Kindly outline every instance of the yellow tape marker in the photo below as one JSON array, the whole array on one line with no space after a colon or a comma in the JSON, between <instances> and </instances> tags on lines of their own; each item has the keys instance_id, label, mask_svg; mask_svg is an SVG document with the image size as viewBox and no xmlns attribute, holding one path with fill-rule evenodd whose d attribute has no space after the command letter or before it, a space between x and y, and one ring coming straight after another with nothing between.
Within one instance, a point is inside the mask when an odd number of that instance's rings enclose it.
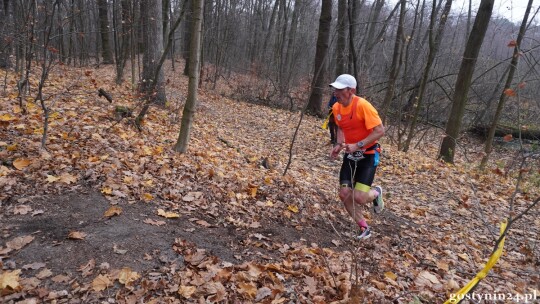
<instances>
[{"instance_id":1,"label":"yellow tape marker","mask_svg":"<svg viewBox=\"0 0 540 304\"><path fill-rule=\"evenodd\" d=\"M497 250L493 253L484 267L471 281L444 303L447 304L452 304L457 303L464 299L466 294L468 294L471 289L480 281L485 278L491 269L496 263L500 257L502 253L504 245L505 237L504 237L499 244ZM505 230L507 225L507 220L501 222L500 232L500 236L502 236Z\"/></svg>"},{"instance_id":2,"label":"yellow tape marker","mask_svg":"<svg viewBox=\"0 0 540 304\"><path fill-rule=\"evenodd\" d=\"M329 120L331 115L333 114L331 113L330 113L325 120L321 127L324 129L327 129L328 127Z\"/></svg>"}]
</instances>

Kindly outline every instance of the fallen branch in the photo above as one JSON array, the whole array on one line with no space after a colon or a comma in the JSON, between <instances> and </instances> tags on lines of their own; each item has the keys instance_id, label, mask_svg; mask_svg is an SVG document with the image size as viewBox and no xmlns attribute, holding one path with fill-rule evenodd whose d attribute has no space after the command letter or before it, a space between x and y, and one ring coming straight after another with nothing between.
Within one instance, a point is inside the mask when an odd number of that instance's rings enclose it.
<instances>
[{"instance_id":1,"label":"fallen branch","mask_svg":"<svg viewBox=\"0 0 540 304\"><path fill-rule=\"evenodd\" d=\"M103 89L101 87L98 91L98 97L105 97L111 104L113 101L113 99L111 95Z\"/></svg>"}]
</instances>

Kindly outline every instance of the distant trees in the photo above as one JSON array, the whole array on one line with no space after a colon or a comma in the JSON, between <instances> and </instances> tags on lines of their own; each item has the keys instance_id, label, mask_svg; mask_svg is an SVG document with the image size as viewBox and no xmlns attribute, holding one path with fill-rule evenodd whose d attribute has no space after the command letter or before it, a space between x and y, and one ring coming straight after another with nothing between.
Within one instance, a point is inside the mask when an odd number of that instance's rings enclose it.
<instances>
[{"instance_id":1,"label":"distant trees","mask_svg":"<svg viewBox=\"0 0 540 304\"><path fill-rule=\"evenodd\" d=\"M121 84L124 80L124 71L127 60L131 57L133 59L130 55L134 53L133 46L134 34L133 30L134 20L134 9L132 1L124 0L120 0L120 9L117 8L114 10L115 14L114 30L115 34L114 36L116 72L116 83Z\"/></svg>"},{"instance_id":2,"label":"distant trees","mask_svg":"<svg viewBox=\"0 0 540 304\"><path fill-rule=\"evenodd\" d=\"M10 37L8 33L12 31L7 29L13 25L8 18L12 15L9 10L11 9L10 1L3 1L0 6L0 68L7 68L9 65L9 58L10 50L12 43L13 37Z\"/></svg>"},{"instance_id":3,"label":"distant trees","mask_svg":"<svg viewBox=\"0 0 540 304\"><path fill-rule=\"evenodd\" d=\"M499 97L504 87L515 88L518 77L508 83L508 76L515 57L514 48L507 46L520 35L519 58L520 69L519 82L527 84L518 90L520 99L524 100L521 125L535 125L540 109L536 101L540 88L539 72L540 32L536 19L531 19L526 34L521 35L519 26L501 16L484 17L485 39L483 46L476 40L476 68L460 74L460 66L471 66L469 53L464 53L469 37L476 35L472 23L476 10L471 0L463 7L455 7L458 2L446 0L425 1L421 0L390 2L382 0L371 1L259 0L204 0L201 19L200 84L206 88L219 90L234 83L234 87L219 92L246 101L296 109L306 106L310 114L321 115L323 101L329 97L327 86L337 74L348 73L355 75L358 81L358 93L373 102L384 116L390 138L404 151L419 145L432 125L447 132L443 149L447 153L457 152L448 142L458 140L463 130L476 130L474 126L495 127L505 123L516 129L515 109ZM173 66L183 58L189 59L194 7L194 0L77 0L58 0L47 49L44 53L44 21L47 17L46 1L22 0L18 1L0 1L0 68L10 68L17 72L18 104L23 106L28 94L36 94L38 83L33 76L46 58L58 63L80 67L114 62L116 84L128 79L150 101L165 104L165 78L159 62L164 51L164 39L171 41L172 47L167 52ZM172 31L173 23L186 7L186 12L177 31ZM190 68L191 59L185 63L186 75ZM464 80L464 73L472 78Z\"/></svg>"},{"instance_id":4,"label":"distant trees","mask_svg":"<svg viewBox=\"0 0 540 304\"><path fill-rule=\"evenodd\" d=\"M430 20L428 34L428 53L423 72L417 84L417 88L413 89L413 94L408 99L412 101L413 107L411 110L412 115L408 116L409 125L407 138L403 147L403 151L407 152L413 139L421 108L422 108L428 82L432 71L432 67L439 52L439 48L444 34L448 17L452 4L452 0L446 0L445 6L440 15L439 22L437 26L437 11L435 3L434 1L433 4Z\"/></svg>"},{"instance_id":5,"label":"distant trees","mask_svg":"<svg viewBox=\"0 0 540 304\"><path fill-rule=\"evenodd\" d=\"M398 75L399 75L403 60L403 55L405 43L404 30L404 20L406 16L406 0L400 0L399 3L400 11L398 24L393 51L392 59L392 63L389 70L388 83L385 96L382 105L381 111L383 122L386 123L386 118L389 106L394 96L395 87L397 80Z\"/></svg>"},{"instance_id":6,"label":"distant trees","mask_svg":"<svg viewBox=\"0 0 540 304\"><path fill-rule=\"evenodd\" d=\"M487 162L492 151L494 136L505 104L508 98L515 95L515 91L511 87L513 83L515 73L518 68L518 63L522 54L520 54L522 44L526 31L533 0L529 0L515 43L508 44L509 46L514 45L513 55L509 65L509 69L505 84L499 96L499 98L495 113L488 131L486 142L484 148L484 155L479 166L481 169L485 169ZM525 86L522 82L520 85Z\"/></svg>"}]
</instances>

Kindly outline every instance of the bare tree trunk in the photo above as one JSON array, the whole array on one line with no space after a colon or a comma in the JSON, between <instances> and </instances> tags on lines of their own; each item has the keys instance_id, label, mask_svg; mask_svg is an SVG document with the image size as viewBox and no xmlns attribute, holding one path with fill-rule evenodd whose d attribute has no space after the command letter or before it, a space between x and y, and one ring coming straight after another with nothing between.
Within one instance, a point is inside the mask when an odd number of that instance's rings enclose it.
<instances>
[{"instance_id":1,"label":"bare tree trunk","mask_svg":"<svg viewBox=\"0 0 540 304\"><path fill-rule=\"evenodd\" d=\"M177 19L169 33L166 46L157 64L155 65L154 70L155 71L153 76L149 82L149 86L147 89L148 92L156 92L159 90L156 90L158 85L162 85L158 79L163 77L163 72L162 68L165 60L170 49L173 43L173 39L174 33L176 29L180 24L183 18L185 11L185 5L188 0L184 0L184 5ZM151 98L145 98L144 105L141 111L135 121L136 125L140 130L140 123L146 114L150 106L153 101Z\"/></svg>"},{"instance_id":2,"label":"bare tree trunk","mask_svg":"<svg viewBox=\"0 0 540 304\"><path fill-rule=\"evenodd\" d=\"M23 102L27 93L30 89L30 82L29 82L32 63L34 59L34 46L36 19L36 6L34 0L25 7L20 7L26 15L21 15L21 21L24 21L25 41L24 45L20 46L24 60L24 67L21 68L21 76L17 84L19 105L24 113L26 108L24 107Z\"/></svg>"},{"instance_id":3,"label":"bare tree trunk","mask_svg":"<svg viewBox=\"0 0 540 304\"><path fill-rule=\"evenodd\" d=\"M119 26L117 19L117 13L118 11L117 6L117 2L116 0L112 0L112 30L113 40L114 60L116 63L116 68L118 65L118 60L120 56L120 49L121 47L119 41L118 33L120 32L120 28L121 24Z\"/></svg>"},{"instance_id":4,"label":"bare tree trunk","mask_svg":"<svg viewBox=\"0 0 540 304\"><path fill-rule=\"evenodd\" d=\"M383 22L374 22L377 23L382 23L382 26L376 36L371 35L371 39L364 39L363 44L365 44L363 56L363 61L362 63L364 70L371 70L372 67L375 66L375 62L376 61L372 60L373 50L380 42L384 41L384 37L388 27L391 25L391 21L398 8L400 7L400 3L398 2L391 11ZM380 11L376 12L377 16L374 20L378 20L378 15L380 15ZM375 8L378 10L378 7ZM374 28L371 30L375 30Z\"/></svg>"},{"instance_id":5,"label":"bare tree trunk","mask_svg":"<svg viewBox=\"0 0 540 304\"><path fill-rule=\"evenodd\" d=\"M184 24L184 32L183 47L182 45L183 50L182 54L185 62L183 73L185 76L189 76L190 67L189 66L191 60L189 59L190 53L190 45L192 29L192 23L193 21L191 16L193 13L193 0L188 0L187 12L186 21Z\"/></svg>"},{"instance_id":6,"label":"bare tree trunk","mask_svg":"<svg viewBox=\"0 0 540 304\"><path fill-rule=\"evenodd\" d=\"M43 88L46 80L47 80L50 69L54 60L51 53L49 57L49 47L51 33L53 28L55 13L58 6L59 0L57 0L53 3L52 12L51 11L50 16L47 10L47 5L45 5L45 16L44 25L45 27L43 41L43 56L42 61L40 81L39 81L37 94L34 101L35 102L39 101L42 107L43 113L43 131L41 143L41 148L44 149L46 148L46 142L48 131L48 122L50 109L47 105L43 97Z\"/></svg>"},{"instance_id":7,"label":"bare tree trunk","mask_svg":"<svg viewBox=\"0 0 540 304\"><path fill-rule=\"evenodd\" d=\"M110 28L109 30L108 11L107 0L98 0L98 4L99 22L101 38L102 48L101 48L103 60L103 64L110 64L113 62L109 36Z\"/></svg>"},{"instance_id":8,"label":"bare tree trunk","mask_svg":"<svg viewBox=\"0 0 540 304\"><path fill-rule=\"evenodd\" d=\"M446 125L446 134L442 141L439 153L439 158L448 163L453 163L455 154L456 142L460 131L464 112L471 81L474 71L479 52L483 42L491 16L494 4L494 0L482 0L464 52L463 58L456 82L451 112Z\"/></svg>"},{"instance_id":9,"label":"bare tree trunk","mask_svg":"<svg viewBox=\"0 0 540 304\"><path fill-rule=\"evenodd\" d=\"M59 52L59 58L60 62L65 63L65 62L67 58L66 49L64 43L64 34L65 36L63 22L62 20L66 18L65 13L64 15L62 9L63 5L58 5L58 7L57 20L55 21L56 25L56 29L57 40L56 46Z\"/></svg>"},{"instance_id":10,"label":"bare tree trunk","mask_svg":"<svg viewBox=\"0 0 540 304\"><path fill-rule=\"evenodd\" d=\"M347 13L349 22L349 56L348 69L352 72L354 76L359 74L358 64L357 51L355 47L356 31L357 25L351 20L354 20L354 16L357 16L359 12L361 6L363 6L364 1L361 1L359 5L356 0L348 0L348 9Z\"/></svg>"},{"instance_id":11,"label":"bare tree trunk","mask_svg":"<svg viewBox=\"0 0 540 304\"><path fill-rule=\"evenodd\" d=\"M166 46L158 62L154 68L154 74L150 81L148 81L148 85L147 92L158 92L159 90L158 86L163 86L162 82L157 79L163 78L163 72L162 67L169 51L173 43L173 37L176 29L180 24L184 16L186 5L189 0L184 0L184 4L177 19L174 24L169 33ZM140 123L146 114L153 100L152 98L145 98L144 105L142 109L136 118L135 123L138 128L141 130Z\"/></svg>"},{"instance_id":12,"label":"bare tree trunk","mask_svg":"<svg viewBox=\"0 0 540 304\"><path fill-rule=\"evenodd\" d=\"M121 27L120 32L121 34L118 40L119 48L118 56L116 59L116 84L122 84L124 77L124 71L125 67L128 57L128 53L133 44L130 43L132 35L133 25L133 17L131 13L130 5L128 0L121 0Z\"/></svg>"},{"instance_id":13,"label":"bare tree trunk","mask_svg":"<svg viewBox=\"0 0 540 304\"><path fill-rule=\"evenodd\" d=\"M267 60L267 54L268 46L270 43L270 41L273 36L276 17L277 12L279 7L280 1L276 0L275 2L274 0L274 4L271 16L269 22L268 27L264 41L262 52L263 52L262 57L263 61Z\"/></svg>"},{"instance_id":14,"label":"bare tree trunk","mask_svg":"<svg viewBox=\"0 0 540 304\"><path fill-rule=\"evenodd\" d=\"M249 48L248 55L249 61L252 65L257 63L258 59L257 56L258 52L258 42L257 44L259 33L261 32L259 27L262 22L258 21L263 18L257 16L261 2L262 1L254 1L250 8L251 9L249 13L253 16L249 20L248 29L249 33L248 38L249 36ZM208 21L205 15L205 25ZM205 12L207 12L209 8L205 8Z\"/></svg>"},{"instance_id":15,"label":"bare tree trunk","mask_svg":"<svg viewBox=\"0 0 540 304\"><path fill-rule=\"evenodd\" d=\"M414 71L417 65L416 62L416 52L413 52L415 59L411 58L411 50L415 50L414 49L416 45L416 35L420 30L418 26L420 13L419 11L421 6L420 3L423 0L418 0L415 6L414 17L410 32L406 34L408 38L408 42L405 49L405 53L403 75L410 75L410 71L413 70ZM406 88L409 84L411 80L405 79L403 80L399 95L399 101L397 105L397 109L398 111L396 119L397 125L397 147L399 151L402 147L402 138L406 131L406 127L403 126L403 115L404 115L402 107L403 100L406 92ZM411 95L417 96L417 89L415 89ZM415 88L419 87L420 78L415 86Z\"/></svg>"},{"instance_id":16,"label":"bare tree trunk","mask_svg":"<svg viewBox=\"0 0 540 304\"><path fill-rule=\"evenodd\" d=\"M86 35L76 35L75 40L78 46L78 52L79 66L81 66L87 62L89 58L90 47L87 45L90 38L87 39ZM74 0L75 5L74 3L73 7L75 15L75 11L79 12L77 15L75 26L76 26L78 32L82 33L86 33L86 27L84 21L82 12L88 9L84 6L84 2Z\"/></svg>"},{"instance_id":17,"label":"bare tree trunk","mask_svg":"<svg viewBox=\"0 0 540 304\"><path fill-rule=\"evenodd\" d=\"M203 10L203 0L193 0L192 28L190 48L190 65L188 89L188 97L183 112L181 124L181 128L177 142L174 148L175 152L186 153L192 126L197 104L197 90L199 81L199 72L201 40L201 34Z\"/></svg>"},{"instance_id":18,"label":"bare tree trunk","mask_svg":"<svg viewBox=\"0 0 540 304\"><path fill-rule=\"evenodd\" d=\"M99 7L98 2L94 3L87 3L86 7L92 15L89 20L94 20L97 24L98 28L93 31L92 32L93 26L90 25L89 28L90 32L95 33L95 37L91 37L88 41L88 45L92 48L89 53L89 57L95 56L95 62L98 67L102 61L102 55L103 45L101 32L101 28L99 16ZM85 17L87 16L82 16L81 19L84 24L87 20ZM92 6L97 5L97 10ZM97 12L97 17L94 16ZM96 41L92 41L93 38ZM80 3L85 3L84 1Z\"/></svg>"},{"instance_id":19,"label":"bare tree trunk","mask_svg":"<svg viewBox=\"0 0 540 304\"><path fill-rule=\"evenodd\" d=\"M135 56L139 54L137 47L140 45L137 43L138 39L137 32L135 29L135 25L139 23L139 19L140 13L135 9L141 6L129 1L130 5L130 13L132 17L132 21L130 35L130 55L131 77L131 81L132 89L135 90L136 84L138 81L137 76L139 75L136 70L136 60Z\"/></svg>"},{"instance_id":20,"label":"bare tree trunk","mask_svg":"<svg viewBox=\"0 0 540 304\"><path fill-rule=\"evenodd\" d=\"M162 24L163 34L163 41L166 41L168 36L170 18L171 16L169 15L170 9L170 4L171 6L170 0L162 0L162 18L163 26Z\"/></svg>"},{"instance_id":21,"label":"bare tree trunk","mask_svg":"<svg viewBox=\"0 0 540 304\"><path fill-rule=\"evenodd\" d=\"M348 55L347 48L347 34L349 25L348 22L350 22L348 16L347 0L338 0L338 11L337 32L336 59L335 76L340 75L346 73L347 55Z\"/></svg>"},{"instance_id":22,"label":"bare tree trunk","mask_svg":"<svg viewBox=\"0 0 540 304\"><path fill-rule=\"evenodd\" d=\"M323 90L328 86L323 83L326 79L326 72L327 68L326 59L328 51L332 14L332 0L322 0L322 5L319 26L314 65L314 74L311 88L311 92L306 110L306 112L315 115L322 116L322 100Z\"/></svg>"},{"instance_id":23,"label":"bare tree trunk","mask_svg":"<svg viewBox=\"0 0 540 304\"><path fill-rule=\"evenodd\" d=\"M484 149L485 153L481 161L480 169L484 170L488 161L490 155L492 151L492 145L496 129L504 107L505 103L508 98L507 90L509 90L512 84L515 72L517 68L520 55L521 44L526 32L528 19L532 5L533 0L529 0L520 28L517 39L516 44L514 48L513 55L510 65L510 69L507 78L504 88L500 96L495 115L489 130Z\"/></svg>"},{"instance_id":24,"label":"bare tree trunk","mask_svg":"<svg viewBox=\"0 0 540 304\"><path fill-rule=\"evenodd\" d=\"M154 75L158 67L158 63L163 52L163 42L161 17L162 15L161 0L149 0L147 1L142 1L141 12L143 28L143 37L145 48L143 54L143 65L142 80L139 84L139 91L144 95L146 100L159 105L164 105L166 101L164 77L163 69L159 69L158 78L154 79ZM157 83L153 84L154 81Z\"/></svg>"},{"instance_id":25,"label":"bare tree trunk","mask_svg":"<svg viewBox=\"0 0 540 304\"><path fill-rule=\"evenodd\" d=\"M404 30L403 26L406 12L406 0L400 0L400 9L399 22L396 34L392 59L392 63L390 69L388 83L384 100L382 106L382 114L383 124L386 125L386 121L388 109L393 99L396 82L401 68L403 53L403 48L405 43Z\"/></svg>"},{"instance_id":26,"label":"bare tree trunk","mask_svg":"<svg viewBox=\"0 0 540 304\"><path fill-rule=\"evenodd\" d=\"M467 20L466 27L466 31L464 32L465 36L465 40L467 40L467 33L469 33L471 28L472 12L472 4L473 0L469 0L468 3Z\"/></svg>"},{"instance_id":27,"label":"bare tree trunk","mask_svg":"<svg viewBox=\"0 0 540 304\"><path fill-rule=\"evenodd\" d=\"M0 68L6 68L10 66L9 55L10 55L11 43L12 38L9 38L11 31L7 31L10 23L9 21L12 20L10 10L10 0L3 0L0 4Z\"/></svg>"},{"instance_id":28,"label":"bare tree trunk","mask_svg":"<svg viewBox=\"0 0 540 304\"><path fill-rule=\"evenodd\" d=\"M76 64L76 60L73 57L75 52L74 47L75 49L75 43L76 39L75 34L75 7L74 0L71 0L69 14L72 16L69 20L69 27L67 41L68 44L67 49L67 65L71 65L73 60L73 64Z\"/></svg>"},{"instance_id":29,"label":"bare tree trunk","mask_svg":"<svg viewBox=\"0 0 540 304\"><path fill-rule=\"evenodd\" d=\"M294 70L293 63L293 59L295 51L294 45L296 38L296 34L298 30L298 21L300 12L303 8L304 2L306 0L297 0L295 2L290 31L289 32L286 50L285 57L284 71L283 71L285 82L287 83L287 87L289 87L291 78L292 78L292 74Z\"/></svg>"},{"instance_id":30,"label":"bare tree trunk","mask_svg":"<svg viewBox=\"0 0 540 304\"><path fill-rule=\"evenodd\" d=\"M284 52L285 42L288 24L287 16L287 12L286 1L282 0L279 0L280 2L278 14L278 32L276 41L274 54L275 68L276 66L275 74L277 77L278 83L280 90L280 94L283 94L285 87L282 80L284 65Z\"/></svg>"},{"instance_id":31,"label":"bare tree trunk","mask_svg":"<svg viewBox=\"0 0 540 304\"><path fill-rule=\"evenodd\" d=\"M371 54L373 47L379 42L374 38L376 30L378 24L377 20L378 20L385 3L385 0L375 0L372 5L372 13L371 13L367 31L367 35L363 37L365 37L363 44L364 48L363 49L363 65L367 66L371 64Z\"/></svg>"}]
</instances>

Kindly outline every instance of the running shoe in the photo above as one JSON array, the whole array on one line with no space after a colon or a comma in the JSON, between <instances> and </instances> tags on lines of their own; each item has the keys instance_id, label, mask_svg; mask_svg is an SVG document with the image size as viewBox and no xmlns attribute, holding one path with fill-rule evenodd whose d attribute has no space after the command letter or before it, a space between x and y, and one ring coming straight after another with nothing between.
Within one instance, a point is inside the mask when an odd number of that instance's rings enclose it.
<instances>
[{"instance_id":1,"label":"running shoe","mask_svg":"<svg viewBox=\"0 0 540 304\"><path fill-rule=\"evenodd\" d=\"M377 197L373 200L373 207L374 213L378 214L382 212L384 209L383 195L383 191L381 186L377 186L373 189L379 193Z\"/></svg>"},{"instance_id":2,"label":"running shoe","mask_svg":"<svg viewBox=\"0 0 540 304\"><path fill-rule=\"evenodd\" d=\"M371 235L370 228L368 227L364 227L360 228L362 229L361 233L356 238L359 240L363 240L368 239Z\"/></svg>"}]
</instances>

